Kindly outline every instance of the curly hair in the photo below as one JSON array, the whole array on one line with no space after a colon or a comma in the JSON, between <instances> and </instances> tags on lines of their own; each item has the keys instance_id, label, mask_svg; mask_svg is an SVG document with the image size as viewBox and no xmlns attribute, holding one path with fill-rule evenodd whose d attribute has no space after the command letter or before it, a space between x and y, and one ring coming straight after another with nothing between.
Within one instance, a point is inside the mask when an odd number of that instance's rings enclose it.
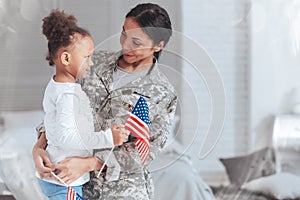
<instances>
[{"instance_id":1,"label":"curly hair","mask_svg":"<svg viewBox=\"0 0 300 200\"><path fill-rule=\"evenodd\" d=\"M48 41L48 54L46 58L46 60L48 60L50 66L54 65L53 57L54 59L58 50L62 47L67 47L74 42L72 39L75 33L77 33L83 36L91 36L89 32L86 30L82 28L77 25L77 19L72 15L67 14L63 11L58 11L60 10L56 9L51 11L51 12L47 17L43 18L42 32L46 37Z\"/></svg>"},{"instance_id":2,"label":"curly hair","mask_svg":"<svg viewBox=\"0 0 300 200\"><path fill-rule=\"evenodd\" d=\"M142 3L133 8L127 13L126 18L131 17L137 22L142 29L153 41L155 45L159 44L163 40L165 45L167 44L172 34L172 28L171 21L167 12L165 9L156 4L150 3ZM160 55L161 51L153 53L155 54L153 55L158 59Z\"/></svg>"}]
</instances>

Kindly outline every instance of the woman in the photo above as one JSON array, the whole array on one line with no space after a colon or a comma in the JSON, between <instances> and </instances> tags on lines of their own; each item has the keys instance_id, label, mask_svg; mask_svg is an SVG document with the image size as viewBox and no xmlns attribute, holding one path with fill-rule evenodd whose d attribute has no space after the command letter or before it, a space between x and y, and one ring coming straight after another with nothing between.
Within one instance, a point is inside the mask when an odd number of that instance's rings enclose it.
<instances>
[{"instance_id":1,"label":"woman","mask_svg":"<svg viewBox=\"0 0 300 200\"><path fill-rule=\"evenodd\" d=\"M83 187L83 195L85 199L151 199L153 196L153 185L151 177L146 168L150 161L154 159L157 154L163 147L167 139L170 124L172 123L177 103L177 96L174 89L167 79L158 69L158 65L157 60L164 46L167 44L172 33L170 20L166 10L155 4L148 3L138 5L127 14L124 23L122 33L120 37L120 42L122 49L122 53L100 52L95 53L94 61L94 65L88 77L81 83L84 91L86 92L92 105L94 117L95 131L103 130L115 123L114 118L119 119L124 124L132 108L140 96L144 97L148 103L150 114L150 151L148 159L145 165L141 164L139 155L133 142L134 138L130 137L128 142L115 149L112 155L118 163L116 165L114 162L107 164L106 173L102 173L100 178L97 178L95 173L91 172L91 180ZM33 154L37 170L41 177L47 177L54 168L61 171L57 175L65 181L73 181L87 171L99 170L103 163L105 152L100 150L96 152L94 157L84 158L69 158L57 164L53 167L49 161L48 155L43 150L47 144L44 133L42 133L33 150ZM107 175L111 173L116 175L116 171L118 179L113 181L106 181ZM39 131L43 132L42 127Z\"/></svg>"}]
</instances>

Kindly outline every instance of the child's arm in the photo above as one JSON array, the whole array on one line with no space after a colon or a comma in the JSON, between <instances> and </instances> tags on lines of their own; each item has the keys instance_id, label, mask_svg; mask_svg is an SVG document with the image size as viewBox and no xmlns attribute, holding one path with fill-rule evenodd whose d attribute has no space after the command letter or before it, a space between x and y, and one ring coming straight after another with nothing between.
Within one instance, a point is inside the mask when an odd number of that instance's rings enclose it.
<instances>
[{"instance_id":1,"label":"child's arm","mask_svg":"<svg viewBox=\"0 0 300 200\"><path fill-rule=\"evenodd\" d=\"M56 144L69 148L78 149L89 149L110 148L114 146L114 141L111 129L105 131L97 132L93 132L93 119L88 116L84 109L89 109L88 105L80 104L80 100L78 96L74 93L64 93L59 97L57 101L56 125L57 129L56 132L57 140L55 138Z\"/></svg>"}]
</instances>

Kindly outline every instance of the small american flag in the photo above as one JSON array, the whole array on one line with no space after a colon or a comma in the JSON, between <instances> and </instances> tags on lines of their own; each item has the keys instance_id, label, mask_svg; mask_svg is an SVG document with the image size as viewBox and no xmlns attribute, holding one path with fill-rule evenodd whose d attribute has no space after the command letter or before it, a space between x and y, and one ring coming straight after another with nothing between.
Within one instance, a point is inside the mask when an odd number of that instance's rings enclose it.
<instances>
[{"instance_id":1,"label":"small american flag","mask_svg":"<svg viewBox=\"0 0 300 200\"><path fill-rule=\"evenodd\" d=\"M72 186L67 185L66 182L65 182L53 172L50 173L65 186L67 187L67 191L66 200L76 200L76 195L77 195L79 199L83 200L83 198L78 194L76 192L73 188L70 187Z\"/></svg>"},{"instance_id":2,"label":"small american flag","mask_svg":"<svg viewBox=\"0 0 300 200\"><path fill-rule=\"evenodd\" d=\"M66 200L76 200L76 191L72 188L69 186L68 185L67 196Z\"/></svg>"},{"instance_id":3,"label":"small american flag","mask_svg":"<svg viewBox=\"0 0 300 200\"><path fill-rule=\"evenodd\" d=\"M143 165L144 165L148 157L149 151L149 142L150 138L149 133L149 127L148 127L150 123L149 120L149 109L146 100L142 97L140 97L137 102L132 112L127 120L125 124L125 128L129 131L137 138L134 142L138 150L138 152L141 158L142 164Z\"/></svg>"}]
</instances>

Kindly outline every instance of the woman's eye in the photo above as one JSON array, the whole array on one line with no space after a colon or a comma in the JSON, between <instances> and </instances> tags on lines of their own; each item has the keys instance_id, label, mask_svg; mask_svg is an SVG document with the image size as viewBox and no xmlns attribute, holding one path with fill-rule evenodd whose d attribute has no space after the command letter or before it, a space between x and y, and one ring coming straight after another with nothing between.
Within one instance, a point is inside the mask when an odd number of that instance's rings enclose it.
<instances>
[{"instance_id":1,"label":"woman's eye","mask_svg":"<svg viewBox=\"0 0 300 200\"><path fill-rule=\"evenodd\" d=\"M140 42L134 41L133 40L133 44L137 46L141 46L142 44Z\"/></svg>"}]
</instances>

